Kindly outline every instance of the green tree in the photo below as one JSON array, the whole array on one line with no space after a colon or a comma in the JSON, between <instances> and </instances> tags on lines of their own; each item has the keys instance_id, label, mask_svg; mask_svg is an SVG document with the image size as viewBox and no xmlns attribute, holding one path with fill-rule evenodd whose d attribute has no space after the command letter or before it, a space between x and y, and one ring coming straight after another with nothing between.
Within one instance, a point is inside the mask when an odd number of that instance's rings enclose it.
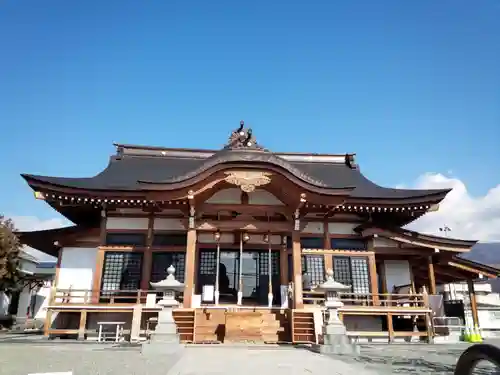
<instances>
[{"instance_id":1,"label":"green tree","mask_svg":"<svg viewBox=\"0 0 500 375\"><path fill-rule=\"evenodd\" d=\"M15 233L15 227L13 222L11 219L7 219L2 215L0 215L0 291L9 291L15 288L20 278L18 269L19 265L19 256L22 246L18 238Z\"/></svg>"}]
</instances>

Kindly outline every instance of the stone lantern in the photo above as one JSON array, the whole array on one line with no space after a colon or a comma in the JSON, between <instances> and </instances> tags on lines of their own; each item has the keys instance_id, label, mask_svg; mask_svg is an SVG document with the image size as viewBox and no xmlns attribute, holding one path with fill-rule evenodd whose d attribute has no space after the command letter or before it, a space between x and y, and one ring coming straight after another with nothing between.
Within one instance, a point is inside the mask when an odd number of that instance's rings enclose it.
<instances>
[{"instance_id":1,"label":"stone lantern","mask_svg":"<svg viewBox=\"0 0 500 375\"><path fill-rule=\"evenodd\" d=\"M329 269L326 272L327 279L324 283L318 286L317 291L323 291L325 294L325 305L328 317L323 326L323 338L324 344L319 346L319 352L327 354L359 354L359 348L355 345L353 345L347 335L345 326L338 316L338 309L343 306L338 294L339 292L348 290L351 288L334 280L333 275L333 270Z\"/></svg>"},{"instance_id":2,"label":"stone lantern","mask_svg":"<svg viewBox=\"0 0 500 375\"><path fill-rule=\"evenodd\" d=\"M177 329L173 314L173 308L178 306L179 302L175 298L175 293L184 290L184 284L174 278L175 268L171 265L167 270L168 275L165 279L155 283L151 282L151 285L157 292L162 293L162 299L156 304L162 308L158 314L158 320L155 330L151 334L150 342L143 345L142 352L145 354L149 352L159 353L163 353L180 349L180 339L177 333Z\"/></svg>"}]
</instances>

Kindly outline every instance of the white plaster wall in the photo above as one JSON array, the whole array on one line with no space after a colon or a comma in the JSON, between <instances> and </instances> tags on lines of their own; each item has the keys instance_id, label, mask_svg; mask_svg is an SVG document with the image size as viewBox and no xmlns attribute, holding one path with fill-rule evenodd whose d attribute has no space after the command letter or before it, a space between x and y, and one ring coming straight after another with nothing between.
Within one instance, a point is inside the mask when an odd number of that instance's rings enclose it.
<instances>
[{"instance_id":1,"label":"white plaster wall","mask_svg":"<svg viewBox=\"0 0 500 375\"><path fill-rule=\"evenodd\" d=\"M148 218L138 218L116 217L108 217L106 221L106 229L115 229L144 230L148 230Z\"/></svg>"},{"instance_id":2,"label":"white plaster wall","mask_svg":"<svg viewBox=\"0 0 500 375\"><path fill-rule=\"evenodd\" d=\"M324 232L324 223L322 222L308 222L305 227L302 231L302 233L317 234L323 234Z\"/></svg>"},{"instance_id":3,"label":"white plaster wall","mask_svg":"<svg viewBox=\"0 0 500 375\"><path fill-rule=\"evenodd\" d=\"M395 241L389 239L378 237L377 237L373 239L373 243L375 248L378 247L398 247L398 243Z\"/></svg>"},{"instance_id":4,"label":"white plaster wall","mask_svg":"<svg viewBox=\"0 0 500 375\"><path fill-rule=\"evenodd\" d=\"M411 283L411 279L410 266L408 260L386 260L384 262L386 281L387 289L390 294L395 286L407 285Z\"/></svg>"},{"instance_id":5,"label":"white plaster wall","mask_svg":"<svg viewBox=\"0 0 500 375\"><path fill-rule=\"evenodd\" d=\"M98 248L75 248L67 247L60 250L61 252L61 261L57 285L55 286L59 289L86 290L92 290L93 278L95 272ZM83 302L83 292L78 292L76 291L71 293L71 300L74 302L79 303Z\"/></svg>"},{"instance_id":6,"label":"white plaster wall","mask_svg":"<svg viewBox=\"0 0 500 375\"><path fill-rule=\"evenodd\" d=\"M328 232L331 234L346 234L350 235L353 234L357 234L354 232L354 228L358 226L360 224L352 223L339 223L336 222L332 223L328 223Z\"/></svg>"},{"instance_id":7,"label":"white plaster wall","mask_svg":"<svg viewBox=\"0 0 500 375\"><path fill-rule=\"evenodd\" d=\"M186 229L182 221L183 220L178 219L168 218L156 218L154 219L153 228L155 230L176 230L183 231Z\"/></svg>"}]
</instances>

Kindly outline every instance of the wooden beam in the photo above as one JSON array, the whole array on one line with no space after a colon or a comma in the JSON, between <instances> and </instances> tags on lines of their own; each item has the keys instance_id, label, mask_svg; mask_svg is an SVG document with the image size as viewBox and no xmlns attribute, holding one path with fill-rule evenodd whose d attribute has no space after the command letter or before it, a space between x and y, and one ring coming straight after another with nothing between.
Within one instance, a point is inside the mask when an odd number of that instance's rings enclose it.
<instances>
[{"instance_id":1,"label":"wooden beam","mask_svg":"<svg viewBox=\"0 0 500 375\"><path fill-rule=\"evenodd\" d=\"M153 233L154 223L154 213L150 212L148 219L148 229L146 241L146 247L143 254L142 274L141 280L140 289L145 290L150 290L150 281L152 265L152 247L154 232Z\"/></svg>"},{"instance_id":2,"label":"wooden beam","mask_svg":"<svg viewBox=\"0 0 500 375\"><path fill-rule=\"evenodd\" d=\"M323 222L323 227L324 249L329 250L331 249L331 243L329 233L328 222L329 221L325 219ZM333 270L333 255L330 253L325 253L324 256L324 265L325 271L330 269Z\"/></svg>"},{"instance_id":3,"label":"wooden beam","mask_svg":"<svg viewBox=\"0 0 500 375\"><path fill-rule=\"evenodd\" d=\"M107 223L107 214L105 206L101 211L100 228L99 238L100 246L105 246L106 244L106 239L107 229L106 231Z\"/></svg>"},{"instance_id":4,"label":"wooden beam","mask_svg":"<svg viewBox=\"0 0 500 375\"><path fill-rule=\"evenodd\" d=\"M477 303L474 284L473 280L469 279L467 281L469 297L470 301L472 315L473 321L473 326L475 327L479 327L479 321L478 314Z\"/></svg>"},{"instance_id":5,"label":"wooden beam","mask_svg":"<svg viewBox=\"0 0 500 375\"><path fill-rule=\"evenodd\" d=\"M377 271L376 267L375 256L374 254L369 254L368 257L369 274L370 278L371 293L373 294L373 302L375 306L379 306L379 297L378 282Z\"/></svg>"},{"instance_id":6,"label":"wooden beam","mask_svg":"<svg viewBox=\"0 0 500 375\"><path fill-rule=\"evenodd\" d=\"M292 231L293 227L291 222L278 222L250 221L248 220L242 221L234 220L221 221L209 220L202 221L196 225L196 230L201 230L214 231L218 230L223 231L238 231L257 232L266 233L270 232L275 233L288 233Z\"/></svg>"},{"instance_id":7,"label":"wooden beam","mask_svg":"<svg viewBox=\"0 0 500 375\"><path fill-rule=\"evenodd\" d=\"M453 262L448 262L448 266L449 265L456 268L472 273L476 275L482 274L488 277L492 278L496 278L498 276L497 275L486 272L483 272L467 266Z\"/></svg>"},{"instance_id":8,"label":"wooden beam","mask_svg":"<svg viewBox=\"0 0 500 375\"><path fill-rule=\"evenodd\" d=\"M87 317L87 311L85 310L81 310L80 315L79 327L78 332L78 340L85 340L86 329Z\"/></svg>"},{"instance_id":9,"label":"wooden beam","mask_svg":"<svg viewBox=\"0 0 500 375\"><path fill-rule=\"evenodd\" d=\"M287 286L289 282L289 277L292 275L288 275L288 257L287 240L286 236L282 236L282 240L280 254L280 284L283 286Z\"/></svg>"},{"instance_id":10,"label":"wooden beam","mask_svg":"<svg viewBox=\"0 0 500 375\"><path fill-rule=\"evenodd\" d=\"M99 303L103 269L105 254L105 249L99 246L97 253L96 260L96 264L95 271L93 277L93 285L92 289L93 291L92 299L92 303Z\"/></svg>"},{"instance_id":11,"label":"wooden beam","mask_svg":"<svg viewBox=\"0 0 500 375\"><path fill-rule=\"evenodd\" d=\"M192 306L192 298L194 290L195 278L196 246L197 236L195 220L196 214L194 203L194 193L190 190L188 193L188 198L190 202L190 206L188 223L187 242L185 260L185 283L183 301L183 308L189 308Z\"/></svg>"},{"instance_id":12,"label":"wooden beam","mask_svg":"<svg viewBox=\"0 0 500 375\"><path fill-rule=\"evenodd\" d=\"M293 298L294 300L294 309L300 309L304 307L302 292L303 287L302 276L302 269L300 236L300 232L294 230L292 233L292 263L294 290Z\"/></svg>"},{"instance_id":13,"label":"wooden beam","mask_svg":"<svg viewBox=\"0 0 500 375\"><path fill-rule=\"evenodd\" d=\"M432 256L430 256L426 259L428 259L428 270L429 284L429 288L430 294L434 295L437 293L436 286L435 274L434 269L434 265Z\"/></svg>"},{"instance_id":14,"label":"wooden beam","mask_svg":"<svg viewBox=\"0 0 500 375\"><path fill-rule=\"evenodd\" d=\"M213 204L205 203L196 210L204 213L217 213L223 211L236 211L240 213L255 214L259 213L266 214L280 213L288 217L289 217L294 213L287 206L279 205L267 205L245 204Z\"/></svg>"}]
</instances>

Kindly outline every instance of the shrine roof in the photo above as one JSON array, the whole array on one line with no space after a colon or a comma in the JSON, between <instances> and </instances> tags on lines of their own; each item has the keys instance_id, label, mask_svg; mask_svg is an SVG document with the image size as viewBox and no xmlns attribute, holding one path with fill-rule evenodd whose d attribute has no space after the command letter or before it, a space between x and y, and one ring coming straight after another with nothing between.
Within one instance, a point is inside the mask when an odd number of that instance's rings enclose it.
<instances>
[{"instance_id":1,"label":"shrine roof","mask_svg":"<svg viewBox=\"0 0 500 375\"><path fill-rule=\"evenodd\" d=\"M46 184L60 187L96 191L141 191L153 189L160 184L164 190L176 190L180 184L184 185L224 165L241 166L247 168L263 168L267 165L285 171L312 188L320 189L324 192L346 189L350 190L349 197L354 199L395 200L413 199L439 202L451 189L412 190L383 187L373 182L363 175L355 161L355 154L341 154L289 153L271 152L258 145L249 129L241 127L233 132L227 144L220 150L208 150L177 148L169 148L119 144L115 144L117 151L116 155L111 156L109 163L105 169L94 177L82 178L56 177L27 174L21 174L30 183Z\"/></svg>"}]
</instances>

